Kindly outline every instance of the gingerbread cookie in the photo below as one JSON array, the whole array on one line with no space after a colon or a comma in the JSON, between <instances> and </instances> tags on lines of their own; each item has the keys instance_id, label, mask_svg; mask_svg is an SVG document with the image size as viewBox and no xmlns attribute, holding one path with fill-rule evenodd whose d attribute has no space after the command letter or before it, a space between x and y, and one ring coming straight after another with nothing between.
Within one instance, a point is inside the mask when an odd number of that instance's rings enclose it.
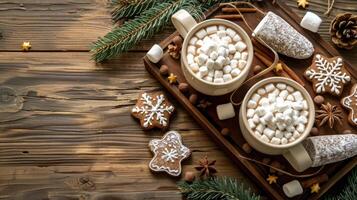
<instances>
[{"instance_id":1,"label":"gingerbread cookie","mask_svg":"<svg viewBox=\"0 0 357 200\"><path fill-rule=\"evenodd\" d=\"M164 135L162 139L155 139L150 141L149 146L154 155L152 159L149 164L149 168L154 171L164 171L173 176L179 176L181 173L181 161L190 156L190 150L185 146L182 143L181 137L179 133L175 131L169 131Z\"/></svg>"},{"instance_id":2,"label":"gingerbread cookie","mask_svg":"<svg viewBox=\"0 0 357 200\"><path fill-rule=\"evenodd\" d=\"M341 103L343 106L344 107L350 110L348 118L349 121L352 125L357 126L357 84L354 84L354 85L351 90L350 95L343 98L342 97Z\"/></svg>"},{"instance_id":3,"label":"gingerbread cookie","mask_svg":"<svg viewBox=\"0 0 357 200\"><path fill-rule=\"evenodd\" d=\"M312 65L305 71L305 77L313 83L313 87L314 91L318 94L329 93L338 96L342 94L343 88L345 84L351 80L350 73L344 68L343 61L341 57L326 58L326 57L319 54L315 54Z\"/></svg>"},{"instance_id":4,"label":"gingerbread cookie","mask_svg":"<svg viewBox=\"0 0 357 200\"><path fill-rule=\"evenodd\" d=\"M132 110L132 115L136 118L140 119L140 123L143 128L147 130L155 127L160 128L167 128L169 123L169 119L175 110L174 106L169 102L162 92L156 92L150 94L146 93L142 93L139 98L136 105Z\"/></svg>"}]
</instances>

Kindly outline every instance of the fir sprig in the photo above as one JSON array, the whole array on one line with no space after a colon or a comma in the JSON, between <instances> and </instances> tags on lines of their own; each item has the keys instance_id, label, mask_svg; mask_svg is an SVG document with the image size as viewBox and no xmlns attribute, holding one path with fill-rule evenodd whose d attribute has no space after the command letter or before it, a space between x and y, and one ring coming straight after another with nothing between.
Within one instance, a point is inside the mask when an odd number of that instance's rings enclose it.
<instances>
[{"instance_id":1,"label":"fir sprig","mask_svg":"<svg viewBox=\"0 0 357 200\"><path fill-rule=\"evenodd\" d=\"M197 18L203 15L200 9L196 10L191 8L197 7L197 2L190 0L170 0L158 4L155 6L145 11L138 17L128 22L124 23L121 27L115 28L110 32L102 38L95 42L91 51L93 54L94 52L93 58L98 62L111 58L125 51L126 51L137 43L142 39L147 38L151 36L155 33L161 30L165 25L169 23L172 15L173 14L180 9L190 9L193 16Z\"/></svg>"},{"instance_id":2,"label":"fir sprig","mask_svg":"<svg viewBox=\"0 0 357 200\"><path fill-rule=\"evenodd\" d=\"M195 181L191 184L184 181L180 181L177 185L183 195L187 197L187 199L194 200L214 200L218 199L227 200L259 200L260 198L254 194L250 192L250 190L245 188L245 186L237 181L236 179L228 177L212 177L205 180L201 180Z\"/></svg>"},{"instance_id":3,"label":"fir sprig","mask_svg":"<svg viewBox=\"0 0 357 200\"><path fill-rule=\"evenodd\" d=\"M342 190L341 191L337 190L331 190L328 195L323 198L325 200L356 200L357 198L357 167L355 167L349 174L347 178L347 181L341 186Z\"/></svg>"},{"instance_id":4,"label":"fir sprig","mask_svg":"<svg viewBox=\"0 0 357 200\"><path fill-rule=\"evenodd\" d=\"M115 22L123 18L128 18L133 17L139 15L144 11L154 6L159 3L163 2L163 0L113 0L112 3L113 7L112 14L112 18Z\"/></svg>"}]
</instances>

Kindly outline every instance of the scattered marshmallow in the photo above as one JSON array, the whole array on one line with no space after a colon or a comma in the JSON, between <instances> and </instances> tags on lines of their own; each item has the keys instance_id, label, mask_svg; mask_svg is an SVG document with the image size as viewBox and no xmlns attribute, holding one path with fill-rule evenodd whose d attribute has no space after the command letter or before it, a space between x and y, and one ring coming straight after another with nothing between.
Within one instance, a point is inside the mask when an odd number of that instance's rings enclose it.
<instances>
[{"instance_id":1,"label":"scattered marshmallow","mask_svg":"<svg viewBox=\"0 0 357 200\"><path fill-rule=\"evenodd\" d=\"M301 22L300 25L301 26L304 28L313 32L318 32L320 26L322 22L322 20L319 16L312 12L306 12L306 13Z\"/></svg>"},{"instance_id":2,"label":"scattered marshmallow","mask_svg":"<svg viewBox=\"0 0 357 200\"><path fill-rule=\"evenodd\" d=\"M160 61L163 56L163 50L159 45L155 44L156 45L153 45L149 51L148 51L146 55L149 60L154 63L156 63Z\"/></svg>"},{"instance_id":3,"label":"scattered marshmallow","mask_svg":"<svg viewBox=\"0 0 357 200\"><path fill-rule=\"evenodd\" d=\"M216 109L219 120L224 120L229 119L235 117L235 111L232 103L225 103L227 104L222 104L217 106Z\"/></svg>"}]
</instances>

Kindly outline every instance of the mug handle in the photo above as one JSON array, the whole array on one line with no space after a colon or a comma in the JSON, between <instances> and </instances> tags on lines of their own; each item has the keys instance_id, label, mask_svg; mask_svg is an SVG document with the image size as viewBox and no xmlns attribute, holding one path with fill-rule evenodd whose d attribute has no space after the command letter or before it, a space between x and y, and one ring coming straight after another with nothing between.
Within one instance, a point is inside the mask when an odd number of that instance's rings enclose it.
<instances>
[{"instance_id":1,"label":"mug handle","mask_svg":"<svg viewBox=\"0 0 357 200\"><path fill-rule=\"evenodd\" d=\"M197 23L195 20L186 10L182 9L172 15L171 20L173 24L176 29L180 34L184 39L188 33Z\"/></svg>"},{"instance_id":2,"label":"mug handle","mask_svg":"<svg viewBox=\"0 0 357 200\"><path fill-rule=\"evenodd\" d=\"M289 148L287 152L283 154L283 155L293 167L296 171L301 172L312 166L312 161L308 153L302 144L298 144L294 146L290 148Z\"/></svg>"}]
</instances>

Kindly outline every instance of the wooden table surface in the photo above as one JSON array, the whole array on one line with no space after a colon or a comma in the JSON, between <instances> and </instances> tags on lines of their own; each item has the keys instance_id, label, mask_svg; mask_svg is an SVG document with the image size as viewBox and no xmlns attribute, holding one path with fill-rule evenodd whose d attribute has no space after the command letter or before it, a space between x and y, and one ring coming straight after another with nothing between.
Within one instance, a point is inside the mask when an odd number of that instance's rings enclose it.
<instances>
[{"instance_id":1,"label":"wooden table surface","mask_svg":"<svg viewBox=\"0 0 357 200\"><path fill-rule=\"evenodd\" d=\"M92 42L112 29L108 0L0 0L0 27L3 37L0 41L0 86L10 87L23 96L24 102L23 107L19 112L11 113L0 112L0 199L106 199L110 198L123 199L182 199L174 183L180 179L170 177L165 174L153 174L148 168L148 162L153 157L147 146L150 139L158 138L163 134L158 130L144 132L130 115L130 109L135 103L139 92L160 88L160 86L145 70L141 59L152 44L159 42L173 32L173 27L168 27L161 33L155 35L153 39L143 41L131 51L107 63L97 64L91 60L91 55L88 51ZM191 158L183 162L183 171L192 170L198 159L206 155L211 159L217 160L218 175L234 176L256 191L260 191L229 159L195 122L183 108L174 102L178 109L177 114L171 124L171 129L181 132L185 144L193 151ZM337 0L330 17L323 16L327 4L325 0L310 0L309 10L313 11L323 17L324 21L319 32L328 40L329 21L338 13L348 11L356 13L357 0ZM352 51L340 51L347 60L357 66L357 48ZM20 47L23 41L31 41L33 51L26 53L22 52ZM297 9L295 0L289 0L285 2L302 17L306 10Z\"/></svg>"}]
</instances>

